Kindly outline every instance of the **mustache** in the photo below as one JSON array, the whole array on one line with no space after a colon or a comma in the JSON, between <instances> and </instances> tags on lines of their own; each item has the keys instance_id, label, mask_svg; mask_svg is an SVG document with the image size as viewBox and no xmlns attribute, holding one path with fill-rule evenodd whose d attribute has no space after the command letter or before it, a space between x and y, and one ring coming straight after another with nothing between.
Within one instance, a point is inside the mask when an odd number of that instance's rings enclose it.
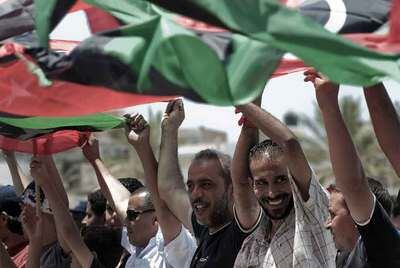
<instances>
[{"instance_id":1,"label":"mustache","mask_svg":"<svg viewBox=\"0 0 400 268\"><path fill-rule=\"evenodd\" d=\"M288 194L280 194L276 196L277 197L272 198L264 196L260 198L260 201L264 203L270 203L268 202L277 200L281 199L284 199L288 197L290 195Z\"/></svg>"},{"instance_id":2,"label":"mustache","mask_svg":"<svg viewBox=\"0 0 400 268\"><path fill-rule=\"evenodd\" d=\"M205 201L201 198L197 198L192 201L192 205L201 204L207 204L205 205L209 204L209 203Z\"/></svg>"}]
</instances>

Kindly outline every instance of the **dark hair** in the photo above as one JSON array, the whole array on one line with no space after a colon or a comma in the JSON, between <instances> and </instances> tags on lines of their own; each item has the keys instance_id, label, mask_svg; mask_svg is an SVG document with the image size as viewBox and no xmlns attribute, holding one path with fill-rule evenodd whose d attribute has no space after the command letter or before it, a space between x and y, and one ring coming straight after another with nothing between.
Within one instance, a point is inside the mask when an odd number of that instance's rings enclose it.
<instances>
[{"instance_id":1,"label":"dark hair","mask_svg":"<svg viewBox=\"0 0 400 268\"><path fill-rule=\"evenodd\" d=\"M18 219L14 217L8 216L7 221L7 228L8 228L10 232L21 235L23 235L23 228L21 223Z\"/></svg>"},{"instance_id":2,"label":"dark hair","mask_svg":"<svg viewBox=\"0 0 400 268\"><path fill-rule=\"evenodd\" d=\"M138 180L139 179L128 177L124 178L119 178L118 180L131 194L137 190L138 189L145 186Z\"/></svg>"},{"instance_id":3,"label":"dark hair","mask_svg":"<svg viewBox=\"0 0 400 268\"><path fill-rule=\"evenodd\" d=\"M154 207L152 200L151 194L150 193L146 187L141 187L131 194L131 196L134 196L139 195L144 198L144 201L142 209L144 210L147 209L153 209Z\"/></svg>"},{"instance_id":4,"label":"dark hair","mask_svg":"<svg viewBox=\"0 0 400 268\"><path fill-rule=\"evenodd\" d=\"M105 213L106 209L107 201L105 197L103 195L100 190L96 190L88 195L88 202L90 203L93 213L97 216L101 216Z\"/></svg>"},{"instance_id":5,"label":"dark hair","mask_svg":"<svg viewBox=\"0 0 400 268\"><path fill-rule=\"evenodd\" d=\"M99 262L103 264L105 268L112 267L116 267L119 261L123 251L121 244L121 229L113 227L105 226L87 226L82 229L82 236L85 243L91 251L95 252L98 258Z\"/></svg>"},{"instance_id":6,"label":"dark hair","mask_svg":"<svg viewBox=\"0 0 400 268\"><path fill-rule=\"evenodd\" d=\"M195 154L194 158L192 159L191 163L198 161L209 160L216 160L220 163L221 167L222 175L225 180L225 185L230 185L232 182L230 173L231 165L231 158L229 155L225 154L213 149L205 149Z\"/></svg>"},{"instance_id":7,"label":"dark hair","mask_svg":"<svg viewBox=\"0 0 400 268\"><path fill-rule=\"evenodd\" d=\"M249 161L258 158L265 156L269 158L273 158L277 156L277 155L281 155L283 152L282 148L276 143L269 139L267 139L252 147L249 152Z\"/></svg>"},{"instance_id":8,"label":"dark hair","mask_svg":"<svg viewBox=\"0 0 400 268\"><path fill-rule=\"evenodd\" d=\"M371 190L374 194L379 202L385 210L389 217L392 213L393 203L390 195L386 188L382 185L382 183L375 179L368 177L367 176L369 186Z\"/></svg>"}]
</instances>

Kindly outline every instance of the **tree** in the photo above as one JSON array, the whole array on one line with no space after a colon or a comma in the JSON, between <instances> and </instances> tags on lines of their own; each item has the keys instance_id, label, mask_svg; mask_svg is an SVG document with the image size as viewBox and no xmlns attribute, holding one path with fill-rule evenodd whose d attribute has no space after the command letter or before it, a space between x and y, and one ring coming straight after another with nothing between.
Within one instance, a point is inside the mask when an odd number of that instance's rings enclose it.
<instances>
[{"instance_id":1,"label":"tree","mask_svg":"<svg viewBox=\"0 0 400 268\"><path fill-rule=\"evenodd\" d=\"M356 146L365 171L367 176L376 178L389 187L394 187L400 184L395 178L397 177L394 172L390 164L381 150L375 137L371 122L362 118L361 102L360 98L356 98L347 96L340 99L339 103L344 119ZM303 114L299 115L297 127L294 130L301 141L304 150L311 165L316 173L317 177L321 179L321 182L327 184L333 181L333 176L330 161L325 130L322 118L318 106L314 103L314 115L310 117Z\"/></svg>"}]
</instances>

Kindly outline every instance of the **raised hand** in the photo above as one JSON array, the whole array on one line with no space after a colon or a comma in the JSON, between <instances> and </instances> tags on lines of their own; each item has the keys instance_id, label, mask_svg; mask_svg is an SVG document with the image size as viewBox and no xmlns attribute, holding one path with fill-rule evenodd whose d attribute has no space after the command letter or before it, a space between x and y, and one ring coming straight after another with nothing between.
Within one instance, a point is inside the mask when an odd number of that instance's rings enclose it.
<instances>
[{"instance_id":1,"label":"raised hand","mask_svg":"<svg viewBox=\"0 0 400 268\"><path fill-rule=\"evenodd\" d=\"M312 82L316 91L316 96L318 103L322 103L329 102L333 100L337 100L338 95L339 87L338 85L333 83L313 68L310 68L304 72L305 77L304 80L306 82Z\"/></svg>"},{"instance_id":2,"label":"raised hand","mask_svg":"<svg viewBox=\"0 0 400 268\"><path fill-rule=\"evenodd\" d=\"M93 135L91 135L82 148L82 151L87 160L91 163L93 163L96 159L100 159L100 154L99 143L95 136Z\"/></svg>"},{"instance_id":3,"label":"raised hand","mask_svg":"<svg viewBox=\"0 0 400 268\"><path fill-rule=\"evenodd\" d=\"M130 114L125 115L126 121L126 126L125 131L127 138L128 142L132 145L137 149L139 149L143 146L145 146L149 145L150 127L149 125L142 115L135 113L137 114L128 115Z\"/></svg>"},{"instance_id":4,"label":"raised hand","mask_svg":"<svg viewBox=\"0 0 400 268\"><path fill-rule=\"evenodd\" d=\"M185 117L184 107L182 99L177 99L169 102L167 106L166 110L163 116L162 123L162 128L165 130L176 130L179 128L183 121Z\"/></svg>"},{"instance_id":5,"label":"raised hand","mask_svg":"<svg viewBox=\"0 0 400 268\"><path fill-rule=\"evenodd\" d=\"M46 166L46 161L47 161L46 157L42 156L35 156L31 158L30 167L30 172L32 176L38 184L40 186L44 185L51 180L50 175L49 177L49 172Z\"/></svg>"},{"instance_id":6,"label":"raised hand","mask_svg":"<svg viewBox=\"0 0 400 268\"><path fill-rule=\"evenodd\" d=\"M21 219L24 230L29 239L29 241L37 243L41 245L43 237L43 222L41 213L42 213L40 209L36 210L33 206L26 204L25 204L21 213Z\"/></svg>"}]
</instances>

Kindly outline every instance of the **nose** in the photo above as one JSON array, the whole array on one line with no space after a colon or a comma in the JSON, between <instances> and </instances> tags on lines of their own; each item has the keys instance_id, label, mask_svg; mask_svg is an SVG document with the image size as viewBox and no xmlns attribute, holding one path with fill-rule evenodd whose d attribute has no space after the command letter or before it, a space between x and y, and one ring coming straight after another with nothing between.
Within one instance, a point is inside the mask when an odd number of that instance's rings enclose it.
<instances>
[{"instance_id":1,"label":"nose","mask_svg":"<svg viewBox=\"0 0 400 268\"><path fill-rule=\"evenodd\" d=\"M87 218L89 217L86 216L82 219L81 224L87 224L87 220L89 220Z\"/></svg>"},{"instance_id":2,"label":"nose","mask_svg":"<svg viewBox=\"0 0 400 268\"><path fill-rule=\"evenodd\" d=\"M278 187L273 184L269 185L267 193L269 198L272 199L276 198L280 193L279 187Z\"/></svg>"},{"instance_id":3,"label":"nose","mask_svg":"<svg viewBox=\"0 0 400 268\"><path fill-rule=\"evenodd\" d=\"M200 187L196 186L194 186L190 194L193 200L194 199L204 196L203 195L203 193Z\"/></svg>"}]
</instances>

